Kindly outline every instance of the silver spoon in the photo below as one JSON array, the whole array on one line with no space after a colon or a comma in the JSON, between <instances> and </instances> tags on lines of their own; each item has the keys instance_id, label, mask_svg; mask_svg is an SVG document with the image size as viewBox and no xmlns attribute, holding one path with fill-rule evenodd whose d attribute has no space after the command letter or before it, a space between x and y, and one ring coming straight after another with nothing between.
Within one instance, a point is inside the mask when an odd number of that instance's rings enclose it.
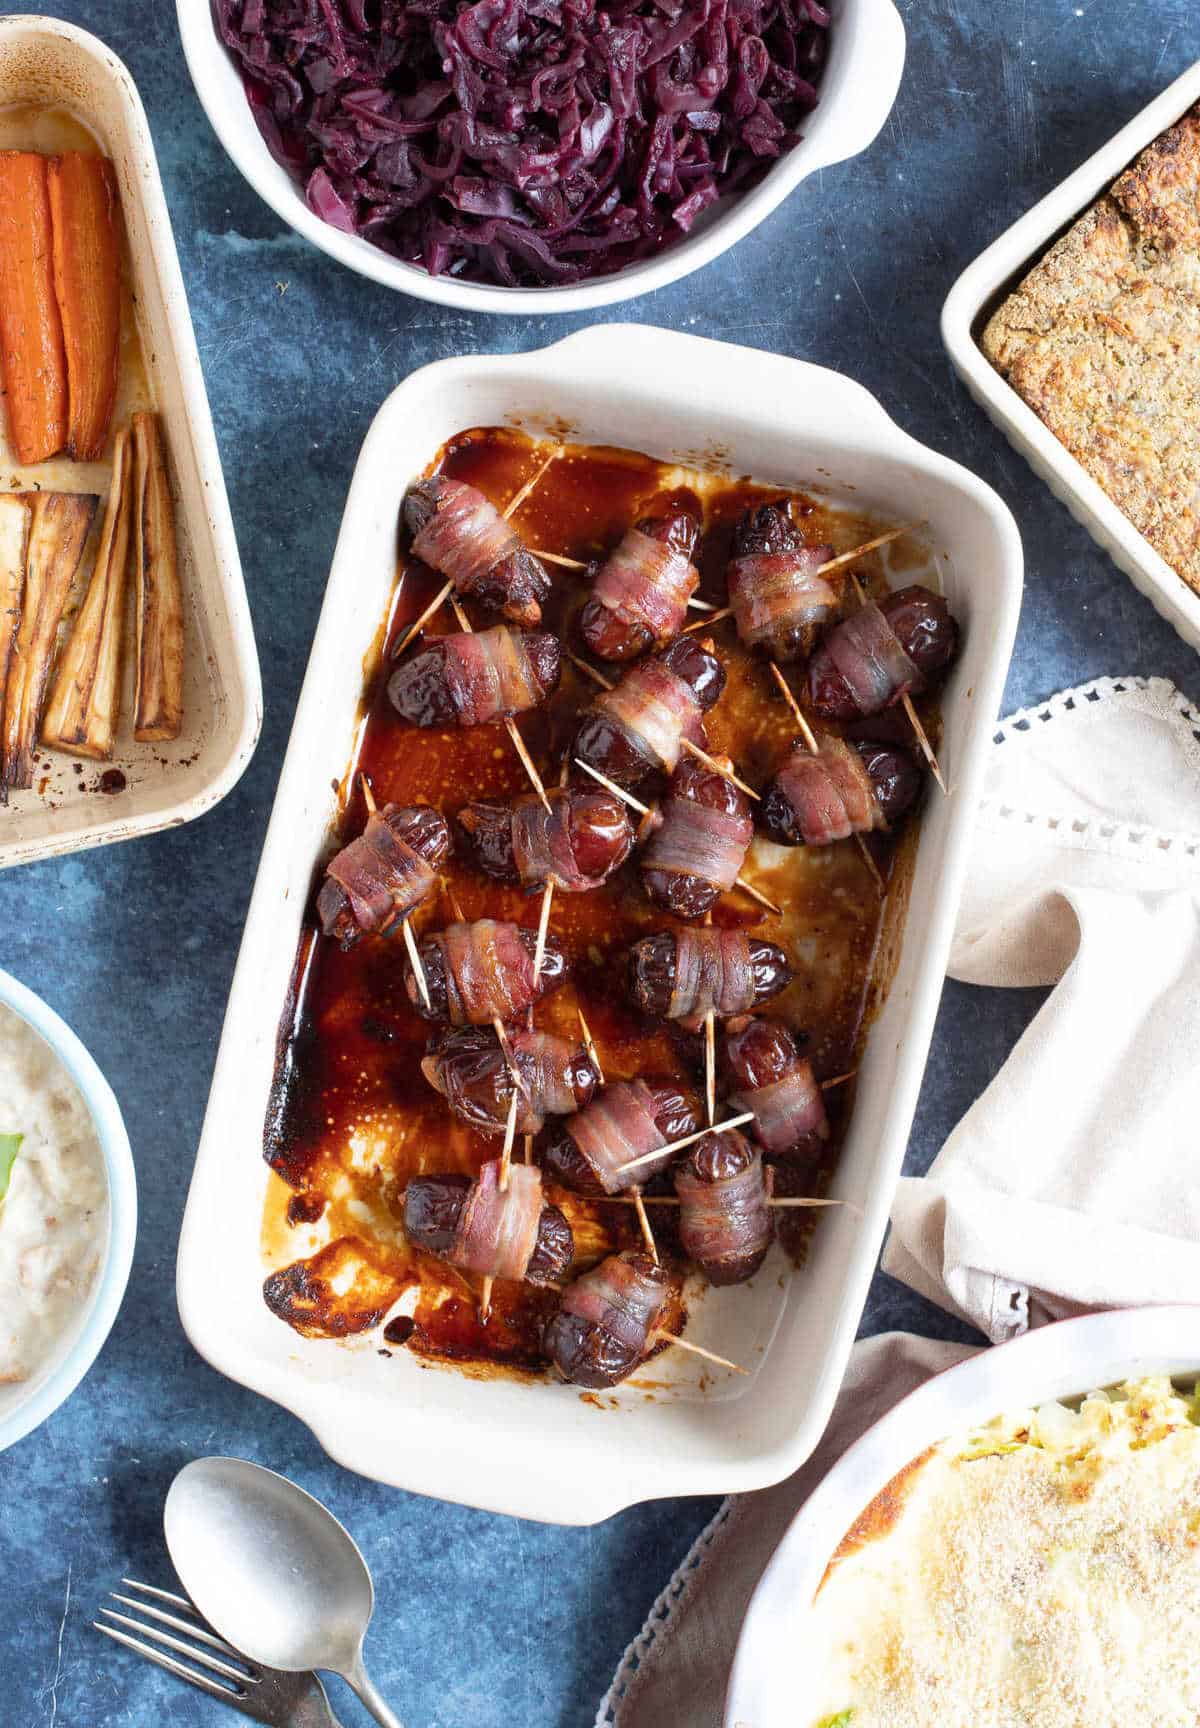
<instances>
[{"instance_id":1,"label":"silver spoon","mask_svg":"<svg viewBox=\"0 0 1200 1728\"><path fill-rule=\"evenodd\" d=\"M251 1660L285 1671L325 1670L343 1678L383 1728L404 1727L374 1686L364 1667L362 1646L374 1605L373 1585L365 1561L349 1533L322 1504L282 1476L241 1459L210 1457L185 1465L171 1485L164 1508L165 1537L173 1565L190 1598L216 1631Z\"/></svg>"}]
</instances>

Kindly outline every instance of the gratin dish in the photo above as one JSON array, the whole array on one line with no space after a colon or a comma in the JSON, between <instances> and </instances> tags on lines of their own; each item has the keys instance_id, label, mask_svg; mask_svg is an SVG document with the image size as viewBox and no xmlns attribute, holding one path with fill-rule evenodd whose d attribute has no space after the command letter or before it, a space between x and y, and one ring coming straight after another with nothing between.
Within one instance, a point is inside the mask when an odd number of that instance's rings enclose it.
<instances>
[{"instance_id":1,"label":"gratin dish","mask_svg":"<svg viewBox=\"0 0 1200 1728\"><path fill-rule=\"evenodd\" d=\"M1048 248L1147 146L1200 99L1200 65L1198 61L1019 221L1007 230L958 278L945 303L942 316L942 336L953 365L972 396L1059 499L1183 639L1200 652L1200 600L986 358L977 340L991 312Z\"/></svg>"},{"instance_id":2,"label":"gratin dish","mask_svg":"<svg viewBox=\"0 0 1200 1728\"><path fill-rule=\"evenodd\" d=\"M108 1188L109 1226L107 1245L87 1303L65 1335L59 1340L54 1356L32 1379L13 1385L0 1385L0 1452L32 1431L68 1398L90 1368L113 1327L131 1270L137 1224L136 1176L128 1138L117 1101L98 1066L74 1032L47 1004L12 976L0 970L0 1003L13 1010L47 1043L75 1083L92 1118L102 1152Z\"/></svg>"},{"instance_id":3,"label":"gratin dish","mask_svg":"<svg viewBox=\"0 0 1200 1728\"><path fill-rule=\"evenodd\" d=\"M172 745L119 745L116 759L127 784L113 795L95 789L96 776L76 777L69 757L39 751L39 788L14 795L0 827L0 867L133 837L193 819L219 801L237 781L253 753L261 724L261 684L251 622L216 441L152 140L140 97L126 68L99 40L67 24L43 17L0 18L0 106L17 103L64 108L88 127L114 163L127 238L129 268L151 393L163 419L172 460L185 614L185 718L183 735ZM56 463L42 466L61 490L107 490L107 470ZM42 470L31 469L22 480L5 472L5 488L25 484Z\"/></svg>"},{"instance_id":4,"label":"gratin dish","mask_svg":"<svg viewBox=\"0 0 1200 1728\"><path fill-rule=\"evenodd\" d=\"M185 54L196 91L218 138L245 179L281 219L324 252L369 279L421 299L474 311L532 314L578 312L622 301L666 286L712 261L757 226L808 176L866 150L881 129L895 101L904 64L905 32L893 0L836 0L828 61L821 80L819 105L806 120L800 143L774 165L758 186L705 214L688 237L670 249L609 276L566 287L511 288L431 276L420 268L391 257L367 241L331 227L310 210L301 191L272 156L255 123L237 70L216 33L208 0L177 0L178 21Z\"/></svg>"},{"instance_id":5,"label":"gratin dish","mask_svg":"<svg viewBox=\"0 0 1200 1728\"><path fill-rule=\"evenodd\" d=\"M860 1513L904 1466L941 1438L968 1430L1005 1410L1018 1410L1112 1386L1128 1378L1161 1373L1194 1379L1200 1371L1200 1308L1182 1305L1096 1314L1056 1323L979 1353L929 1380L898 1404L843 1455L795 1517L755 1591L741 1633L726 1697L724 1728L797 1728L815 1715L815 1700L805 1694L809 1676L818 1669L819 1652L806 1650L806 1620L827 1563Z\"/></svg>"},{"instance_id":6,"label":"gratin dish","mask_svg":"<svg viewBox=\"0 0 1200 1728\"><path fill-rule=\"evenodd\" d=\"M817 367L695 337L635 326L597 327L530 355L450 359L417 372L388 397L368 434L356 470L239 958L181 1239L177 1290L183 1324L196 1348L217 1368L295 1411L341 1463L383 1481L502 1512L564 1523L591 1523L643 1498L755 1488L785 1476L811 1451L828 1417L869 1284L906 1142L939 998L974 814L1017 621L1023 567L1018 533L1006 507L976 478L908 438L859 385ZM853 494L854 505L897 520L927 517L948 598L965 631L965 648L943 696L942 760L954 792L930 801L923 823L905 934L890 994L869 1035L852 1124L833 1191L864 1209L829 1214L789 1289L763 1277L754 1302L692 1304L688 1334L754 1368L747 1381L720 1375L680 1397L657 1363L654 1397L632 1390L602 1402L564 1386L423 1369L402 1351L384 1360L370 1337L339 1345L302 1339L272 1316L263 1302L262 1214L269 1172L260 1155L276 1040L315 864L323 853L360 717L363 669L394 584L397 513L402 491L448 437L468 426L506 423L776 482ZM537 1458L536 1469L502 1467L511 1457Z\"/></svg>"}]
</instances>

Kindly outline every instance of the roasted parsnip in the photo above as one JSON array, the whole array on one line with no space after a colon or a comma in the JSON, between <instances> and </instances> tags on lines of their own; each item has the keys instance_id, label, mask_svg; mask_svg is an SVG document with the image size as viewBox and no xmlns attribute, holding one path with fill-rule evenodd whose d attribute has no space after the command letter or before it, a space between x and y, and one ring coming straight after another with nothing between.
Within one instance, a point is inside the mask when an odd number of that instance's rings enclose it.
<instances>
[{"instance_id":1,"label":"roasted parsnip","mask_svg":"<svg viewBox=\"0 0 1200 1728\"><path fill-rule=\"evenodd\" d=\"M132 422L135 479L134 570L136 613L136 683L134 736L139 742L176 739L182 728L183 696L183 613L173 505L157 416L138 412Z\"/></svg>"},{"instance_id":2,"label":"roasted parsnip","mask_svg":"<svg viewBox=\"0 0 1200 1728\"><path fill-rule=\"evenodd\" d=\"M117 391L120 337L121 273L116 182L111 164L101 155L69 150L47 162L49 200L52 220L54 288L62 327L68 385L67 451L77 461L97 460L102 452Z\"/></svg>"},{"instance_id":3,"label":"roasted parsnip","mask_svg":"<svg viewBox=\"0 0 1200 1728\"><path fill-rule=\"evenodd\" d=\"M22 609L30 512L28 500L20 494L0 493L0 719L3 715L4 695ZM0 803L6 802L6 788L0 780Z\"/></svg>"},{"instance_id":4,"label":"roasted parsnip","mask_svg":"<svg viewBox=\"0 0 1200 1728\"><path fill-rule=\"evenodd\" d=\"M123 427L115 439L112 478L92 577L71 636L61 656L41 730L42 743L53 749L94 759L108 759L112 756L120 708L121 658L127 566L131 536L132 486L129 431Z\"/></svg>"},{"instance_id":5,"label":"roasted parsnip","mask_svg":"<svg viewBox=\"0 0 1200 1728\"><path fill-rule=\"evenodd\" d=\"M35 493L29 496L30 516L22 610L5 689L0 784L9 789L29 788L33 779L33 754L45 691L53 666L58 630L98 500L90 495Z\"/></svg>"},{"instance_id":6,"label":"roasted parsnip","mask_svg":"<svg viewBox=\"0 0 1200 1728\"><path fill-rule=\"evenodd\" d=\"M0 152L0 361L5 385L10 436L17 460L28 465L56 455L67 441L68 393L62 326L54 289L52 231L46 158L31 152Z\"/></svg>"}]
</instances>

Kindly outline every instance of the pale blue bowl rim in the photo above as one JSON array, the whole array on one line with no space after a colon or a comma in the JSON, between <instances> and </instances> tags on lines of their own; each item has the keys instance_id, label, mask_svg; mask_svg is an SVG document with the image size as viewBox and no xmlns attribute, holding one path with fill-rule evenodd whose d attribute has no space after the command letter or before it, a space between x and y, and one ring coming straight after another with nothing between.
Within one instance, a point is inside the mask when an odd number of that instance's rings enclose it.
<instances>
[{"instance_id":1,"label":"pale blue bowl rim","mask_svg":"<svg viewBox=\"0 0 1200 1728\"><path fill-rule=\"evenodd\" d=\"M109 1190L109 1238L104 1261L91 1295L86 1319L70 1351L55 1371L6 1417L0 1417L0 1452L30 1433L69 1397L95 1360L115 1322L130 1274L137 1226L136 1175L128 1136L116 1098L95 1060L64 1020L30 989L8 973L0 969L0 1004L8 1006L45 1039L75 1081L91 1114L102 1151Z\"/></svg>"}]
</instances>

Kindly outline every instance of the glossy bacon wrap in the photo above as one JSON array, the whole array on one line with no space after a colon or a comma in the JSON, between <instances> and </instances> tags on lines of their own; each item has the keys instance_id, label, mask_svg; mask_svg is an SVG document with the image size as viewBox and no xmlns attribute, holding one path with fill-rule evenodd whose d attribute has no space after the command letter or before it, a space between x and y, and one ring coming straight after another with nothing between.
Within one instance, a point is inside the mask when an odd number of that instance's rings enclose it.
<instances>
[{"instance_id":1,"label":"glossy bacon wrap","mask_svg":"<svg viewBox=\"0 0 1200 1728\"><path fill-rule=\"evenodd\" d=\"M409 1241L467 1273L541 1285L559 1283L570 1268L575 1246L569 1224L562 1212L544 1201L541 1172L535 1165L510 1165L508 1189L500 1189L500 1159L485 1162L474 1180L460 1173L412 1178L405 1192L404 1227Z\"/></svg>"},{"instance_id":2,"label":"glossy bacon wrap","mask_svg":"<svg viewBox=\"0 0 1200 1728\"><path fill-rule=\"evenodd\" d=\"M721 1067L734 1085L727 1102L734 1113L753 1112L752 1135L768 1154L782 1159L815 1154L829 1138L830 1128L823 1093L809 1061L801 1056L791 1032L780 1022L751 1017L731 1021L724 1030Z\"/></svg>"},{"instance_id":3,"label":"glossy bacon wrap","mask_svg":"<svg viewBox=\"0 0 1200 1728\"><path fill-rule=\"evenodd\" d=\"M818 733L819 752L814 755L802 739L793 740L787 759L766 790L762 804L763 824L769 836L779 844L821 846L888 826L908 812L920 792L921 774L913 755L899 747L862 741L849 741L827 733Z\"/></svg>"},{"instance_id":4,"label":"glossy bacon wrap","mask_svg":"<svg viewBox=\"0 0 1200 1728\"><path fill-rule=\"evenodd\" d=\"M564 979L566 967L562 951L551 939L546 943L540 971L535 978L536 932L507 921L483 919L454 923L441 932L424 939L419 946L429 999L427 1006L408 959L403 970L408 1000L423 1018L450 1022L452 1026L483 1025L514 1019Z\"/></svg>"},{"instance_id":5,"label":"glossy bacon wrap","mask_svg":"<svg viewBox=\"0 0 1200 1728\"><path fill-rule=\"evenodd\" d=\"M678 932L665 932L642 939L630 949L630 989L635 1003L647 1014L677 1021L685 1030L698 1031L710 1011L720 1018L747 1013L788 986L793 974L784 951L771 943L752 938L741 931L689 927Z\"/></svg>"},{"instance_id":6,"label":"glossy bacon wrap","mask_svg":"<svg viewBox=\"0 0 1200 1728\"><path fill-rule=\"evenodd\" d=\"M749 800L739 788L692 757L684 757L674 772L650 839L641 853L640 868L643 884L650 898L684 920L702 917L737 881L755 832Z\"/></svg>"},{"instance_id":7,"label":"glossy bacon wrap","mask_svg":"<svg viewBox=\"0 0 1200 1728\"><path fill-rule=\"evenodd\" d=\"M493 1027L446 1031L433 1039L420 1067L429 1084L445 1097L453 1115L483 1135L501 1135L505 1132L514 1086L511 1069ZM515 1128L519 1134L537 1134L548 1116L567 1116L589 1104L600 1081L599 1071L585 1050L560 1037L542 1031L511 1028L507 1034L514 1065L521 1082Z\"/></svg>"},{"instance_id":8,"label":"glossy bacon wrap","mask_svg":"<svg viewBox=\"0 0 1200 1728\"><path fill-rule=\"evenodd\" d=\"M614 1082L598 1092L591 1103L563 1125L562 1131L553 1138L544 1153L544 1164L551 1177L578 1193L616 1195L635 1185L647 1183L671 1162L674 1154L640 1165L636 1171L623 1171L620 1166L693 1133L701 1120L695 1100L675 1082L652 1084L637 1080Z\"/></svg>"},{"instance_id":9,"label":"glossy bacon wrap","mask_svg":"<svg viewBox=\"0 0 1200 1728\"><path fill-rule=\"evenodd\" d=\"M631 660L651 647L663 647L678 635L685 621L688 603L698 584L700 575L691 561L701 524L692 512L680 510L668 515L643 519L628 531L597 572L591 595L580 615L580 631L590 650L605 661Z\"/></svg>"},{"instance_id":10,"label":"glossy bacon wrap","mask_svg":"<svg viewBox=\"0 0 1200 1728\"><path fill-rule=\"evenodd\" d=\"M451 633L430 641L425 648L402 659L388 681L388 698L401 717L420 728L458 725L468 727L494 722L538 706L557 685L562 661L558 639L548 632L520 632L503 625L483 631Z\"/></svg>"},{"instance_id":11,"label":"glossy bacon wrap","mask_svg":"<svg viewBox=\"0 0 1200 1728\"><path fill-rule=\"evenodd\" d=\"M471 855L483 872L497 880L537 890L549 882L563 892L587 892L600 885L624 862L632 848L634 835L625 805L613 794L597 787L572 786L548 791L549 811L535 793L507 801L481 801L466 805L456 816Z\"/></svg>"},{"instance_id":12,"label":"glossy bacon wrap","mask_svg":"<svg viewBox=\"0 0 1200 1728\"><path fill-rule=\"evenodd\" d=\"M844 721L872 716L894 704L905 694L919 694L948 666L958 648L958 627L944 599L918 584L888 594L878 605L870 601L847 615L831 630L810 660L807 679L809 704L818 715Z\"/></svg>"},{"instance_id":13,"label":"glossy bacon wrap","mask_svg":"<svg viewBox=\"0 0 1200 1728\"><path fill-rule=\"evenodd\" d=\"M835 556L832 545L807 545L783 504L771 504L746 512L736 528L727 578L728 598L739 634L745 644L764 648L775 661L787 661L810 652L817 629L835 619L839 610L839 593L817 572Z\"/></svg>"},{"instance_id":14,"label":"glossy bacon wrap","mask_svg":"<svg viewBox=\"0 0 1200 1728\"><path fill-rule=\"evenodd\" d=\"M715 704L725 687L724 668L709 648L692 638L680 638L661 654L638 663L625 673L615 688L600 695L581 722L571 754L587 762L621 786L632 791L655 771L672 772L679 762L682 738L704 746L703 714Z\"/></svg>"},{"instance_id":15,"label":"glossy bacon wrap","mask_svg":"<svg viewBox=\"0 0 1200 1728\"><path fill-rule=\"evenodd\" d=\"M392 804L369 814L364 832L337 853L327 866L326 879L318 895L317 908L324 934L335 938L347 948L363 934L388 934L427 897L436 884L438 868L451 853L451 833L442 814L428 805L403 807Z\"/></svg>"},{"instance_id":16,"label":"glossy bacon wrap","mask_svg":"<svg viewBox=\"0 0 1200 1728\"><path fill-rule=\"evenodd\" d=\"M413 554L452 582L460 596L471 596L500 611L515 624L531 629L541 621L542 607L551 590L550 578L541 562L525 548L515 529L476 487L443 475L436 475L415 483L406 495L403 508L405 523L412 535Z\"/></svg>"},{"instance_id":17,"label":"glossy bacon wrap","mask_svg":"<svg viewBox=\"0 0 1200 1728\"><path fill-rule=\"evenodd\" d=\"M770 1207L770 1177L759 1154L740 1133L735 1130L704 1138L676 1169L674 1181L680 1203L679 1232L682 1249L713 1285L726 1285L745 1281L759 1269L773 1240L773 1222Z\"/></svg>"},{"instance_id":18,"label":"glossy bacon wrap","mask_svg":"<svg viewBox=\"0 0 1200 1728\"><path fill-rule=\"evenodd\" d=\"M562 1376L571 1383L596 1390L617 1385L645 1359L655 1344L654 1334L677 1288L671 1275L644 1254L627 1252L609 1257L569 1285L563 1294L559 1309L545 1327L542 1346Z\"/></svg>"}]
</instances>

